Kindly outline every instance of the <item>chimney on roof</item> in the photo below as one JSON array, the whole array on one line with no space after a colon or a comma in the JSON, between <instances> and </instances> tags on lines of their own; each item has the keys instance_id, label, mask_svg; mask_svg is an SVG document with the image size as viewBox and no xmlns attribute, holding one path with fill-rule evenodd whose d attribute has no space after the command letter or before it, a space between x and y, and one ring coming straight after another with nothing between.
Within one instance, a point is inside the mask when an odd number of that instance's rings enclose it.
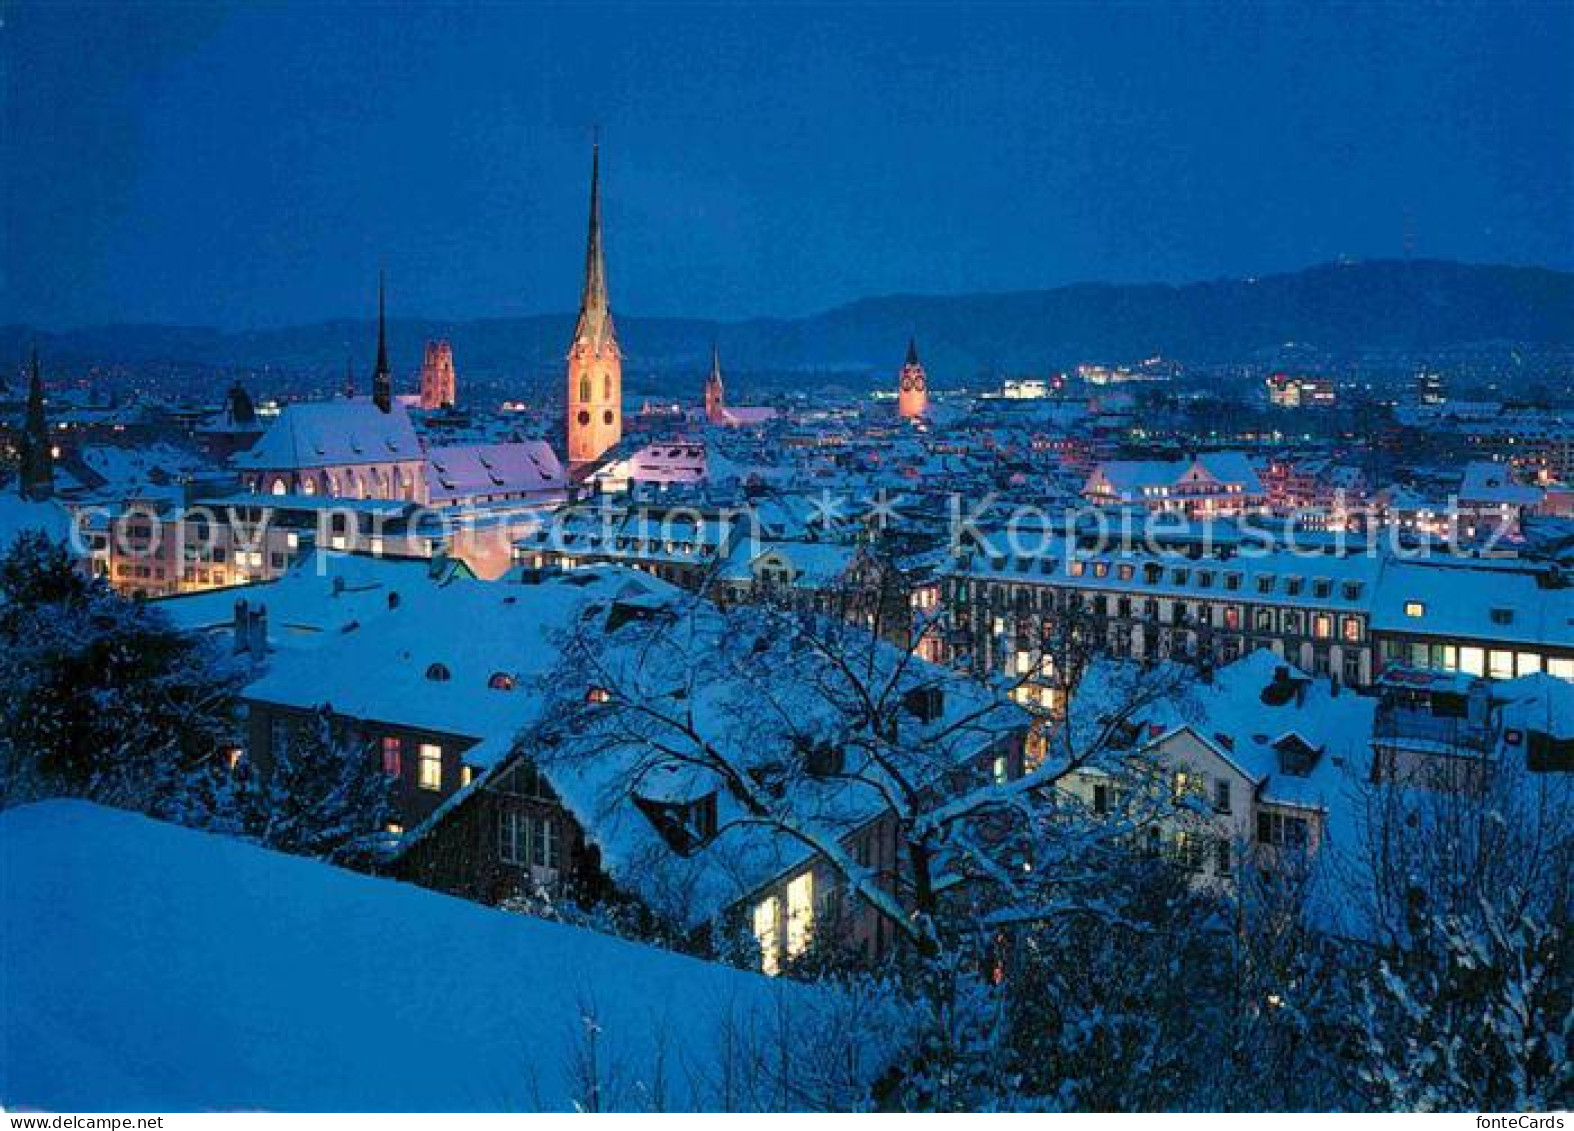
<instances>
[{"instance_id":1,"label":"chimney on roof","mask_svg":"<svg viewBox=\"0 0 1574 1131\"><path fill-rule=\"evenodd\" d=\"M243 598L235 600L232 624L233 650L235 654L244 653L247 649L248 602Z\"/></svg>"},{"instance_id":2,"label":"chimney on roof","mask_svg":"<svg viewBox=\"0 0 1574 1131\"><path fill-rule=\"evenodd\" d=\"M390 611L398 608L401 600L400 595L397 591L390 591L387 596L387 606Z\"/></svg>"},{"instance_id":3,"label":"chimney on roof","mask_svg":"<svg viewBox=\"0 0 1574 1131\"><path fill-rule=\"evenodd\" d=\"M259 605L249 611L247 626L247 648L254 662L259 663L265 659L267 651L267 612L265 606Z\"/></svg>"}]
</instances>

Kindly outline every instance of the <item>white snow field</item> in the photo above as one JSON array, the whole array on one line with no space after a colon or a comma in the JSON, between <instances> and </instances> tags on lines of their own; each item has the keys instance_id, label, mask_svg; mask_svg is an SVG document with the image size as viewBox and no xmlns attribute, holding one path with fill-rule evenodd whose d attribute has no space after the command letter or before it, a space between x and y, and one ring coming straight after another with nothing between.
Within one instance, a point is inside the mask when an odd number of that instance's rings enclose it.
<instances>
[{"instance_id":1,"label":"white snow field","mask_svg":"<svg viewBox=\"0 0 1574 1131\"><path fill-rule=\"evenodd\" d=\"M501 911L83 802L52 801L0 812L0 1106L62 1110L425 1110L796 1106L747 1067L780 1058L780 1035L811 1043L806 1024L824 1001L820 992L579 929Z\"/></svg>"}]
</instances>

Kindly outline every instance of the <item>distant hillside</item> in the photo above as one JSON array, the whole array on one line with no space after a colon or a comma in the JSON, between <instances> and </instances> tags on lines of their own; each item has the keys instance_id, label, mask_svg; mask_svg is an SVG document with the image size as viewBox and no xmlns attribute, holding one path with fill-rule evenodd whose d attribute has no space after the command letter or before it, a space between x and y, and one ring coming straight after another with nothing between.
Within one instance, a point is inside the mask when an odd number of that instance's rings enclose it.
<instances>
[{"instance_id":1,"label":"distant hillside","mask_svg":"<svg viewBox=\"0 0 1574 1131\"><path fill-rule=\"evenodd\" d=\"M1193 364L1261 359L1293 342L1307 356L1337 361L1382 354L1424 355L1481 347L1567 350L1574 347L1574 274L1546 269L1420 261L1377 261L1319 266L1291 274L1173 286L1082 284L1040 291L946 296L898 295L866 299L803 318L718 323L700 319L649 319L619 311L618 325L632 375L676 376L699 372L713 338L720 341L725 365L735 370L886 374L898 364L908 335L916 333L922 354L940 383L966 379L987 367L1022 370L1087 361L1125 362L1158 355ZM371 322L337 321L257 332L142 325L38 333L39 345L58 363L69 365L206 367L287 373L339 371L350 355L363 382L375 334ZM444 335L453 341L461 376L526 376L555 370L563 355L573 316L564 314L457 322L395 317L390 324L391 351L401 375L417 370L423 340ZM0 327L0 357L18 357L35 334L29 327Z\"/></svg>"}]
</instances>

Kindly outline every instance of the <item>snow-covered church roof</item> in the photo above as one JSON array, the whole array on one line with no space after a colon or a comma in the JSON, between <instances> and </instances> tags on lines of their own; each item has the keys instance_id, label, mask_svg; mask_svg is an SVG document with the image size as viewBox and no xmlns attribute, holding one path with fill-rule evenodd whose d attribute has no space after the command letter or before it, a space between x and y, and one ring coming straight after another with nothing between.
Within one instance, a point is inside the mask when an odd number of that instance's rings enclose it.
<instances>
[{"instance_id":1,"label":"snow-covered church roof","mask_svg":"<svg viewBox=\"0 0 1574 1131\"><path fill-rule=\"evenodd\" d=\"M550 445L543 440L504 443L464 445L431 448L427 452L426 481L429 501L434 505L486 495L561 491L567 485L564 469Z\"/></svg>"},{"instance_id":2,"label":"snow-covered church roof","mask_svg":"<svg viewBox=\"0 0 1574 1131\"><path fill-rule=\"evenodd\" d=\"M404 406L396 403L385 414L371 401L357 399L294 404L286 407L252 448L233 457L236 466L242 469L270 470L303 469L421 459L424 453Z\"/></svg>"}]
</instances>

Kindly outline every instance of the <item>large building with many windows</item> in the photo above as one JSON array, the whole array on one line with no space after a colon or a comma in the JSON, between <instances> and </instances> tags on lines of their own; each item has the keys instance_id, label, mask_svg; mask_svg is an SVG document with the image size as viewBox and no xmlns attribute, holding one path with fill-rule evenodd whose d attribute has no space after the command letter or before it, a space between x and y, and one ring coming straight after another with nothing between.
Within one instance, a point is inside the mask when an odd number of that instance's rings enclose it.
<instances>
[{"instance_id":1,"label":"large building with many windows","mask_svg":"<svg viewBox=\"0 0 1574 1131\"><path fill-rule=\"evenodd\" d=\"M952 610L952 656L967 656L971 667L1019 674L1030 669L1054 618L1073 612L1089 624L1096 648L1122 658L1178 657L1218 667L1257 649L1269 649L1302 670L1356 688L1369 687L1393 663L1502 680L1541 672L1574 680L1574 590L1555 567L1523 561L1436 556L1408 561L1376 549L1247 553L1228 547L1210 553L1084 548L1064 538L1033 554L1019 555L979 548L958 557L942 580L941 601Z\"/></svg>"}]
</instances>

